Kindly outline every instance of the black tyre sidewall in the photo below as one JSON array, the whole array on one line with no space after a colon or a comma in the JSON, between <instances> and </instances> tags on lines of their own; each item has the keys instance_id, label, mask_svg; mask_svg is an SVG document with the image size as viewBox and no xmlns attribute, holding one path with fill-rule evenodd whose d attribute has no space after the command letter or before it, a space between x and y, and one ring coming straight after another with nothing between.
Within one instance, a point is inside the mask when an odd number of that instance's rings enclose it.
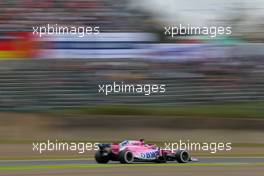
<instances>
[{"instance_id":1,"label":"black tyre sidewall","mask_svg":"<svg viewBox=\"0 0 264 176\"><path fill-rule=\"evenodd\" d=\"M183 150L178 150L180 151L177 151L175 155L176 159L179 163L185 163L189 162L190 158L190 156L188 152ZM188 156L187 160L184 160L183 155L185 154L189 155Z\"/></svg>"},{"instance_id":2,"label":"black tyre sidewall","mask_svg":"<svg viewBox=\"0 0 264 176\"><path fill-rule=\"evenodd\" d=\"M109 161L109 156L103 156L103 152L99 151L97 151L95 155L95 159L97 162L98 163L108 163Z\"/></svg>"},{"instance_id":3,"label":"black tyre sidewall","mask_svg":"<svg viewBox=\"0 0 264 176\"><path fill-rule=\"evenodd\" d=\"M121 151L119 155L119 159L121 163L125 164L129 164L133 163L134 159L134 156L132 152L131 151L123 150L125 151ZM132 159L129 160L127 157L129 157L127 156L131 154L132 155Z\"/></svg>"}]
</instances>

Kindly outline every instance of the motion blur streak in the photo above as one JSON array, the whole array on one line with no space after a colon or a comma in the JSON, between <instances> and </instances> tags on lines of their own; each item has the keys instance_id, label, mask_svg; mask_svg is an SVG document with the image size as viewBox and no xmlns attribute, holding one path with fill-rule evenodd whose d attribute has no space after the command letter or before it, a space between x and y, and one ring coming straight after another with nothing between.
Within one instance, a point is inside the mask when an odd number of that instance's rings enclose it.
<instances>
[{"instance_id":1,"label":"motion blur streak","mask_svg":"<svg viewBox=\"0 0 264 176\"><path fill-rule=\"evenodd\" d=\"M129 104L155 104L170 105L233 102L260 101L264 100L263 67L264 45L262 40L263 30L260 30L263 20L255 20L251 26L252 32L244 33L248 19L239 14L244 14L242 10L235 9L241 7L226 3L231 9L227 10L220 10L216 12L220 17L205 23L209 25L225 24L232 26L232 36L223 36L212 39L208 36L179 36L172 39L164 35L163 27L166 21L160 14L152 15L160 1L152 1L153 8L149 10L144 10L144 3L135 5L132 1L122 1L117 2L104 0L90 1L61 1L55 0L34 2L23 0L15 1L1 1L0 6L3 14L1 18L0 49L0 56L3 60L0 67L1 71L0 84L1 84L0 109L5 110L38 110L62 107L75 107L95 105L120 103ZM107 97L98 96L96 88L101 83L107 83L121 80L128 84L135 84L139 82L147 84L167 84L166 96L154 95L147 98L141 95L129 96L123 95ZM83 26L100 26L101 34L94 36L87 36L82 38L68 35L54 35L41 38L33 35L32 26L44 26L48 24ZM257 3L253 1L251 6L247 3L242 7L246 9ZM235 13L227 18L226 11ZM202 11L202 7L197 6L197 11ZM167 13L166 18L175 25L175 21L170 21ZM210 2L203 8L209 8ZM256 15L256 13L251 13L249 17ZM17 60L20 58L27 59L22 61ZM175 2L171 0L167 5ZM179 9L180 14L184 11Z\"/></svg>"}]
</instances>

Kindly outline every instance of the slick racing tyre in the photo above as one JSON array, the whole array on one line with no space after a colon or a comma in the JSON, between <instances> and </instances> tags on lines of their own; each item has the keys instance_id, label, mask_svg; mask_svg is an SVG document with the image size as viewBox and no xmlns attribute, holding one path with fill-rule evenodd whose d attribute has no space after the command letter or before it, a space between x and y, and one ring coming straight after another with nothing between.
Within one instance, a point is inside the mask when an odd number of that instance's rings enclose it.
<instances>
[{"instance_id":1,"label":"slick racing tyre","mask_svg":"<svg viewBox=\"0 0 264 176\"><path fill-rule=\"evenodd\" d=\"M109 162L109 158L108 154L100 151L97 151L95 155L95 159L97 162L98 163L108 163Z\"/></svg>"},{"instance_id":2,"label":"slick racing tyre","mask_svg":"<svg viewBox=\"0 0 264 176\"><path fill-rule=\"evenodd\" d=\"M183 150L178 150L180 151L177 151L175 155L175 159L180 163L186 163L190 161L190 156L188 152Z\"/></svg>"},{"instance_id":3,"label":"slick racing tyre","mask_svg":"<svg viewBox=\"0 0 264 176\"><path fill-rule=\"evenodd\" d=\"M132 152L127 150L122 151L120 152L119 157L120 163L127 164L133 163L134 159L134 156Z\"/></svg>"}]
</instances>

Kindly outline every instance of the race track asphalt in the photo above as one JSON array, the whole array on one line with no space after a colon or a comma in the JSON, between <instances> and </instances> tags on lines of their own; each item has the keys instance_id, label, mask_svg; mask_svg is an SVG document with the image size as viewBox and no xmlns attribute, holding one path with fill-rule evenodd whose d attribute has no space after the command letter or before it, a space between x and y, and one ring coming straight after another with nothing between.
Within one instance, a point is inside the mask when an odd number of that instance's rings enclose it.
<instances>
[{"instance_id":1,"label":"race track asphalt","mask_svg":"<svg viewBox=\"0 0 264 176\"><path fill-rule=\"evenodd\" d=\"M233 176L263 176L264 170L264 157L205 157L201 158L200 157L198 162L192 162L185 164L181 164L173 162L163 163L165 164L149 163L123 164L119 164L119 162L111 162L108 164L98 164L92 159L83 159L37 160L5 160L0 161L0 176L72 176L133 176L137 175L152 176L172 176L176 175L187 176Z\"/></svg>"},{"instance_id":2,"label":"race track asphalt","mask_svg":"<svg viewBox=\"0 0 264 176\"><path fill-rule=\"evenodd\" d=\"M0 167L7 166L29 166L48 165L56 165L75 164L82 164L80 165L89 164L98 164L92 159L52 159L48 160L0 160ZM223 163L230 164L247 164L252 163L250 164L259 163L264 163L264 157L200 157L202 158L198 158L199 162L191 162L186 164L190 164L194 163L209 164L219 164ZM107 164L119 164L119 162L110 162ZM178 162L168 162L169 164L176 163ZM137 164L142 164L142 162L137 162L139 163L134 163Z\"/></svg>"}]
</instances>

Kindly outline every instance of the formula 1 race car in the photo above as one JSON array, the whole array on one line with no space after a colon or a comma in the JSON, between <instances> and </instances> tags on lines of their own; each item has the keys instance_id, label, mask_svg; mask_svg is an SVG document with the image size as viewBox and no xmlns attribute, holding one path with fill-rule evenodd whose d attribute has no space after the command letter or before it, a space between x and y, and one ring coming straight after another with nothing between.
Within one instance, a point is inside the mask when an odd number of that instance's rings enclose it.
<instances>
[{"instance_id":1,"label":"formula 1 race car","mask_svg":"<svg viewBox=\"0 0 264 176\"><path fill-rule=\"evenodd\" d=\"M183 150L179 150L175 152L174 151L162 149L154 144L145 144L144 140L140 139L142 140L137 141L133 140L126 140L118 144L119 143L107 144L99 144L99 149L96 153L95 156L95 160L99 163L107 163L111 160L112 161L120 161L120 163L125 163L127 164L135 162L148 162L148 161L160 163L164 163L168 161L176 161L180 163L186 163L192 161L197 161L197 159L190 157L189 153L187 151Z\"/></svg>"}]
</instances>

